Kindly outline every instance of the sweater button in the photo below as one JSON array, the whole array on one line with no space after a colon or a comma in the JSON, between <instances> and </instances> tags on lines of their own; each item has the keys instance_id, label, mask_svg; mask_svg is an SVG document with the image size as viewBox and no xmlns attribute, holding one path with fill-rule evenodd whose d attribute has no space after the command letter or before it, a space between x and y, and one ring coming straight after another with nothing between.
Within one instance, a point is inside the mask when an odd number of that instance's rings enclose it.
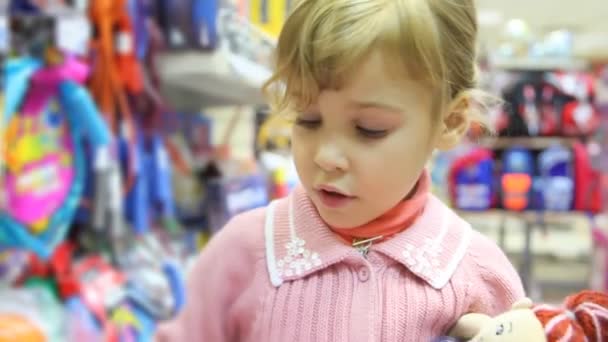
<instances>
[{"instance_id":1,"label":"sweater button","mask_svg":"<svg viewBox=\"0 0 608 342\"><path fill-rule=\"evenodd\" d=\"M361 267L358 272L358 277L361 282L365 282L369 280L370 274L370 273L367 267Z\"/></svg>"}]
</instances>

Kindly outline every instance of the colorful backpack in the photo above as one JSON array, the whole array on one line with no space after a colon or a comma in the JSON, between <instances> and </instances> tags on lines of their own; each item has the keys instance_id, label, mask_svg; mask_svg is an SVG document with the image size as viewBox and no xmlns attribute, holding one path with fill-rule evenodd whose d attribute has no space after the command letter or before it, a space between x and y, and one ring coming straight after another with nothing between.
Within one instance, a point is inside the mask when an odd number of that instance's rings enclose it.
<instances>
[{"instance_id":1,"label":"colorful backpack","mask_svg":"<svg viewBox=\"0 0 608 342\"><path fill-rule=\"evenodd\" d=\"M492 207L494 203L494 191L493 180L494 164L492 151L479 148L472 151L456 159L452 165L449 172L449 179L450 195L454 206L459 209L466 210L486 210Z\"/></svg>"},{"instance_id":2,"label":"colorful backpack","mask_svg":"<svg viewBox=\"0 0 608 342\"><path fill-rule=\"evenodd\" d=\"M594 104L595 96L595 80L590 74L584 73L563 73L561 74L556 74L556 78L562 89L570 98L564 106L562 116L562 130L565 135L571 135L575 136L592 134L597 128L600 123L600 116L598 111Z\"/></svg>"},{"instance_id":3,"label":"colorful backpack","mask_svg":"<svg viewBox=\"0 0 608 342\"><path fill-rule=\"evenodd\" d=\"M504 151L502 157L503 165L501 181L502 199L502 204L505 209L518 211L530 208L534 170L534 160L531 152L525 148L519 147L515 147Z\"/></svg>"},{"instance_id":4,"label":"colorful backpack","mask_svg":"<svg viewBox=\"0 0 608 342\"><path fill-rule=\"evenodd\" d=\"M547 210L562 211L566 211L572 208L574 197L574 183L573 158L571 150L560 145L556 145L549 148L540 153L538 157L538 165L540 173L542 201L538 209L542 208Z\"/></svg>"},{"instance_id":5,"label":"colorful backpack","mask_svg":"<svg viewBox=\"0 0 608 342\"><path fill-rule=\"evenodd\" d=\"M86 135L94 145L101 146L109 143L110 135L86 89L81 86L87 75L87 67L72 57L67 57L60 66L44 66L37 60L28 58L7 60L5 72L6 99L3 119L3 140L7 143L3 155L6 162L4 175L1 185L7 195L7 205L0 214L0 248L7 247L25 248L33 251L43 258L48 258L63 239L79 204L85 179L84 154L82 139Z\"/></svg>"},{"instance_id":6,"label":"colorful backpack","mask_svg":"<svg viewBox=\"0 0 608 342\"><path fill-rule=\"evenodd\" d=\"M600 124L600 117L598 111L588 99L583 99L569 102L564 106L563 115L563 132L565 135L576 136L593 134Z\"/></svg>"}]
</instances>

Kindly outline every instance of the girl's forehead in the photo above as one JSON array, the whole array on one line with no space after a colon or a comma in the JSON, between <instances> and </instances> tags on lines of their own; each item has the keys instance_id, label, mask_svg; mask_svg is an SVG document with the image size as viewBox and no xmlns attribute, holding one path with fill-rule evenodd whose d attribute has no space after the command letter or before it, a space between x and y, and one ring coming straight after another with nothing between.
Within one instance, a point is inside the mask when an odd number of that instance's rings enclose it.
<instances>
[{"instance_id":1,"label":"girl's forehead","mask_svg":"<svg viewBox=\"0 0 608 342\"><path fill-rule=\"evenodd\" d=\"M430 94L432 90L428 83L411 77L405 68L400 68L394 63L387 63L387 56L380 51L375 51L366 56L357 67L354 68L338 90L347 93L356 98L364 98L370 101L377 101L389 98L395 98L403 101L419 99Z\"/></svg>"}]
</instances>

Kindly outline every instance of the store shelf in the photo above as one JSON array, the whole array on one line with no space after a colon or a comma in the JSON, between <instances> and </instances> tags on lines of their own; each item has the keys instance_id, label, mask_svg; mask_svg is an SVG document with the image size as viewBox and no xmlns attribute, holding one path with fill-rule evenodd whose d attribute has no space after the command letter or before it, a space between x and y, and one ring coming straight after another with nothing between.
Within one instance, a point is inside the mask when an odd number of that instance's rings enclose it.
<instances>
[{"instance_id":1,"label":"store shelf","mask_svg":"<svg viewBox=\"0 0 608 342\"><path fill-rule=\"evenodd\" d=\"M494 137L492 138L483 138L476 142L480 145L492 149L503 149L516 146L524 147L533 150L542 150L558 144L565 146L572 146L578 139L574 137Z\"/></svg>"},{"instance_id":2,"label":"store shelf","mask_svg":"<svg viewBox=\"0 0 608 342\"><path fill-rule=\"evenodd\" d=\"M536 212L532 211L516 212L501 210L492 210L478 213L470 212L459 212L460 216L471 225L474 229L492 239L506 252L511 255L523 258L525 263L531 262L530 257L547 257L551 260L555 259L562 260L581 260L589 257L592 245L591 228L591 221L585 213L579 212Z\"/></svg>"},{"instance_id":3,"label":"store shelf","mask_svg":"<svg viewBox=\"0 0 608 342\"><path fill-rule=\"evenodd\" d=\"M518 71L552 71L557 70L578 71L587 70L589 66L586 60L570 58L561 58L557 57L553 58L549 57L545 58L512 58L496 57L490 60L493 68L505 70Z\"/></svg>"},{"instance_id":4,"label":"store shelf","mask_svg":"<svg viewBox=\"0 0 608 342\"><path fill-rule=\"evenodd\" d=\"M199 110L204 107L239 105L259 105L265 103L261 90L262 83L270 74L267 69L232 54L219 50L215 52L185 51L166 53L160 56L158 62L158 68L163 84L162 92L177 110Z\"/></svg>"},{"instance_id":5,"label":"store shelf","mask_svg":"<svg viewBox=\"0 0 608 342\"><path fill-rule=\"evenodd\" d=\"M565 223L574 220L589 220L586 213L575 211L567 211L563 212L553 211L526 211L518 212L499 209L493 209L485 211L459 211L458 214L467 220L472 219L477 221L484 220L489 220L501 217L518 219L531 222L543 220L546 223Z\"/></svg>"}]
</instances>

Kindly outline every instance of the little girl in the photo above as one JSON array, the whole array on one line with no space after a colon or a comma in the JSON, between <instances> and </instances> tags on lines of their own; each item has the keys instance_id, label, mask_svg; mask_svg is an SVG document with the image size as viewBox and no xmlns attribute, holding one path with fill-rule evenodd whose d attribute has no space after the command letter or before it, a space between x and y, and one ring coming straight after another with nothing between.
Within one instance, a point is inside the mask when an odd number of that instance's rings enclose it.
<instances>
[{"instance_id":1,"label":"little girl","mask_svg":"<svg viewBox=\"0 0 608 342\"><path fill-rule=\"evenodd\" d=\"M457 145L471 124L481 120L479 92L475 90L475 51L477 27L473 0L301 0L286 22L278 41L276 73L266 86L275 112L293 117L292 150L302 185L287 198L233 218L202 252L189 281L187 306L176 319L159 328L158 341L209 342L240 341L254 342L337 341L428 341L445 333L464 313L475 312L495 315L506 310L524 294L519 277L506 257L495 244L477 232L429 192L429 177L424 167L435 149L448 149Z\"/></svg>"}]
</instances>

